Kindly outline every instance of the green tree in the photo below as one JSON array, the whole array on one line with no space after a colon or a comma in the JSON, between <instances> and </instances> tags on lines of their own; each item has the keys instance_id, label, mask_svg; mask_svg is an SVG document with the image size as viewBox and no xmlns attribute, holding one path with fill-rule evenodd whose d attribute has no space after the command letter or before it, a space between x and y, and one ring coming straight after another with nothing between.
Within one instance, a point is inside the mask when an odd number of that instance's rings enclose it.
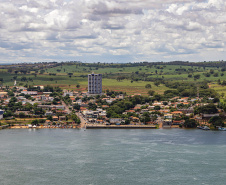
<instances>
[{"instance_id":1,"label":"green tree","mask_svg":"<svg viewBox=\"0 0 226 185\"><path fill-rule=\"evenodd\" d=\"M96 110L97 106L95 103L90 103L92 102L88 103L88 109L92 110Z\"/></svg>"},{"instance_id":2,"label":"green tree","mask_svg":"<svg viewBox=\"0 0 226 185\"><path fill-rule=\"evenodd\" d=\"M221 117L219 116L214 116L210 118L209 123L210 123L215 127L219 126L223 127L224 125L224 123Z\"/></svg>"},{"instance_id":3,"label":"green tree","mask_svg":"<svg viewBox=\"0 0 226 185\"><path fill-rule=\"evenodd\" d=\"M217 72L213 74L214 77L218 77L219 74Z\"/></svg>"},{"instance_id":4,"label":"green tree","mask_svg":"<svg viewBox=\"0 0 226 185\"><path fill-rule=\"evenodd\" d=\"M195 76L194 74L194 79L200 79L200 74L196 74Z\"/></svg>"},{"instance_id":5,"label":"green tree","mask_svg":"<svg viewBox=\"0 0 226 185\"><path fill-rule=\"evenodd\" d=\"M151 88L151 84L147 84L146 83L145 88Z\"/></svg>"},{"instance_id":6,"label":"green tree","mask_svg":"<svg viewBox=\"0 0 226 185\"><path fill-rule=\"evenodd\" d=\"M194 108L194 114L201 114L199 113L208 114L213 114L218 113L218 111L217 107L213 104L208 104L208 105L197 107Z\"/></svg>"},{"instance_id":7,"label":"green tree","mask_svg":"<svg viewBox=\"0 0 226 185\"><path fill-rule=\"evenodd\" d=\"M154 110L160 110L162 108L160 106L156 106L155 105Z\"/></svg>"},{"instance_id":8,"label":"green tree","mask_svg":"<svg viewBox=\"0 0 226 185\"><path fill-rule=\"evenodd\" d=\"M19 114L19 118L25 118L26 117L25 114L26 113L20 112Z\"/></svg>"},{"instance_id":9,"label":"green tree","mask_svg":"<svg viewBox=\"0 0 226 185\"><path fill-rule=\"evenodd\" d=\"M34 125L38 125L39 123L40 122L36 119L32 121L31 124Z\"/></svg>"},{"instance_id":10,"label":"green tree","mask_svg":"<svg viewBox=\"0 0 226 185\"><path fill-rule=\"evenodd\" d=\"M49 115L47 116L47 120L48 120L52 121L53 119L51 115Z\"/></svg>"},{"instance_id":11,"label":"green tree","mask_svg":"<svg viewBox=\"0 0 226 185\"><path fill-rule=\"evenodd\" d=\"M148 91L149 96L153 96L155 93L155 91L151 90Z\"/></svg>"},{"instance_id":12,"label":"green tree","mask_svg":"<svg viewBox=\"0 0 226 185\"><path fill-rule=\"evenodd\" d=\"M14 95L13 91L8 91L8 96L9 96L13 97Z\"/></svg>"},{"instance_id":13,"label":"green tree","mask_svg":"<svg viewBox=\"0 0 226 185\"><path fill-rule=\"evenodd\" d=\"M160 84L160 83L161 82L157 81L153 83L155 84L154 85L158 87Z\"/></svg>"},{"instance_id":14,"label":"green tree","mask_svg":"<svg viewBox=\"0 0 226 185\"><path fill-rule=\"evenodd\" d=\"M202 74L206 77L210 77L212 75L209 73L204 73Z\"/></svg>"},{"instance_id":15,"label":"green tree","mask_svg":"<svg viewBox=\"0 0 226 185\"><path fill-rule=\"evenodd\" d=\"M130 124L130 120L129 119L125 119L125 125L129 125Z\"/></svg>"},{"instance_id":16,"label":"green tree","mask_svg":"<svg viewBox=\"0 0 226 185\"><path fill-rule=\"evenodd\" d=\"M25 111L31 111L33 107L32 104L28 103L26 103L23 108Z\"/></svg>"},{"instance_id":17,"label":"green tree","mask_svg":"<svg viewBox=\"0 0 226 185\"><path fill-rule=\"evenodd\" d=\"M81 122L77 115L76 114L72 114L71 117L71 118L75 123L80 124Z\"/></svg>"},{"instance_id":18,"label":"green tree","mask_svg":"<svg viewBox=\"0 0 226 185\"><path fill-rule=\"evenodd\" d=\"M44 74L45 70L40 70L40 74ZM36 75L37 77L37 74Z\"/></svg>"},{"instance_id":19,"label":"green tree","mask_svg":"<svg viewBox=\"0 0 226 185\"><path fill-rule=\"evenodd\" d=\"M197 127L197 124L195 120L193 119L186 119L184 125L185 128L193 128Z\"/></svg>"},{"instance_id":20,"label":"green tree","mask_svg":"<svg viewBox=\"0 0 226 185\"><path fill-rule=\"evenodd\" d=\"M13 115L12 111L8 110L6 112L5 111L3 115L4 119L6 117L14 116Z\"/></svg>"},{"instance_id":21,"label":"green tree","mask_svg":"<svg viewBox=\"0 0 226 185\"><path fill-rule=\"evenodd\" d=\"M148 112L144 112L141 118L141 121L145 123L143 124L147 124L151 119L150 118L150 113Z\"/></svg>"},{"instance_id":22,"label":"green tree","mask_svg":"<svg viewBox=\"0 0 226 185\"><path fill-rule=\"evenodd\" d=\"M45 113L45 111L41 108L37 108L39 107L35 108L34 109L34 114L39 115L44 115Z\"/></svg>"},{"instance_id":23,"label":"green tree","mask_svg":"<svg viewBox=\"0 0 226 185\"><path fill-rule=\"evenodd\" d=\"M214 72L213 68L212 70L211 68L210 73L213 74Z\"/></svg>"},{"instance_id":24,"label":"green tree","mask_svg":"<svg viewBox=\"0 0 226 185\"><path fill-rule=\"evenodd\" d=\"M78 111L79 109L80 111L80 105L76 103L77 104L74 104L73 108Z\"/></svg>"}]
</instances>

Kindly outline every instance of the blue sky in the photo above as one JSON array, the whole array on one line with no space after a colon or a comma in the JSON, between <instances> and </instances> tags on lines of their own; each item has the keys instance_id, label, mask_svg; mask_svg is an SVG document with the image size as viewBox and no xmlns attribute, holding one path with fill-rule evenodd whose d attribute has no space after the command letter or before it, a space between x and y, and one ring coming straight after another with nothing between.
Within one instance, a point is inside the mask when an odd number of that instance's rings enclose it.
<instances>
[{"instance_id":1,"label":"blue sky","mask_svg":"<svg viewBox=\"0 0 226 185\"><path fill-rule=\"evenodd\" d=\"M89 62L125 62L154 61L170 61L174 60L197 61L226 60L225 54L226 46L226 0L129 0L33 0L0 0L0 62L36 62L77 60Z\"/></svg>"}]
</instances>

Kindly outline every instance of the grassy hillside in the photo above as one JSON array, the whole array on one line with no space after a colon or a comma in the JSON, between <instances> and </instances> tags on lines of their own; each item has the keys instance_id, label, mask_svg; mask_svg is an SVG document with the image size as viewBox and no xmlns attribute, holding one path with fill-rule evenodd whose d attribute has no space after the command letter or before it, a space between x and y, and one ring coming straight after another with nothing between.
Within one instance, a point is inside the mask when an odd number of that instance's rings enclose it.
<instances>
[{"instance_id":1,"label":"grassy hillside","mask_svg":"<svg viewBox=\"0 0 226 185\"><path fill-rule=\"evenodd\" d=\"M222 73L222 68L218 67L187 66L185 65L153 65L139 66L139 65L131 67L131 65L127 67L128 66L119 67L121 64L103 64L99 65L91 64L66 64L54 65L42 65L37 71L37 68L29 66L29 73L24 74L18 70L19 72L15 73L15 69L10 70L10 71L5 68L0 70L0 79L2 79L3 85L13 86L15 78L17 81L17 85L50 85L59 86L63 88L72 89L80 91L87 91L87 74L94 72L103 74L103 89L106 90L106 89L120 91L124 91L130 94L138 93L146 95L149 89L144 88L146 84L151 84L152 88L151 89L161 94L168 89L165 85L161 84L158 87L153 83L158 80L163 80L171 82L177 81L178 82L192 82L194 83L206 80L210 82L210 87L221 93L226 93L226 87L217 84L216 82L220 79L221 81L226 80L226 75L224 70ZM118 80L119 76L123 79ZM80 88L75 87L79 84ZM198 78L193 78L198 75Z\"/></svg>"}]
</instances>

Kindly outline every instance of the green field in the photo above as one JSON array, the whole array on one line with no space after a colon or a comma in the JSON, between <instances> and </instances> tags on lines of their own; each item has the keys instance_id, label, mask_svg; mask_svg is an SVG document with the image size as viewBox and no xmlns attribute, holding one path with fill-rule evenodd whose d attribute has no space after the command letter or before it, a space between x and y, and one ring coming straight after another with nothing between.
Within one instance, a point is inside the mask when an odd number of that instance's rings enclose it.
<instances>
[{"instance_id":1,"label":"green field","mask_svg":"<svg viewBox=\"0 0 226 185\"><path fill-rule=\"evenodd\" d=\"M193 76L199 74L200 74L200 79L196 80L198 81L202 81L206 79L206 80L215 81L219 79L226 80L226 77L225 72L221 72L217 67L206 67L204 71L203 67L199 67L183 66L183 67L176 65L156 66L159 68L157 68L153 66L151 68L147 66L135 67L112 68L112 67L105 68L99 67L90 67L74 65L63 65L65 66L60 66L52 68L46 69L45 74L51 73L55 73L58 75L66 75L69 73L73 73L74 76L85 75L86 75L93 72L97 73L106 74L122 75L131 74L136 72L148 74L150 76L148 77L158 78L162 78L179 81L192 81L195 79L193 78L188 78L188 74L192 74ZM210 69L212 69L219 74L217 78L212 75L210 77L206 77L202 74L210 71ZM181 75L179 72L175 71L177 69L186 69L186 71L181 73ZM224 73L224 76L220 76L221 73ZM189 69L193 69L193 72L189 71Z\"/></svg>"},{"instance_id":2,"label":"green field","mask_svg":"<svg viewBox=\"0 0 226 185\"><path fill-rule=\"evenodd\" d=\"M117 91L127 92L127 94L138 94L147 95L147 92L151 89L144 88L146 84L151 84L152 87L151 90L153 90L161 94L163 94L165 90L166 90L170 89L161 84L159 87L155 86L153 82L140 81L131 83L131 81L130 80L126 80L120 81L120 82L114 79L103 79L102 83L103 85L103 90L108 90L106 89ZM87 82L82 82L81 85L83 86L87 86Z\"/></svg>"},{"instance_id":3,"label":"green field","mask_svg":"<svg viewBox=\"0 0 226 185\"><path fill-rule=\"evenodd\" d=\"M175 74L175 69L180 69L178 68L189 70L187 69L192 69L196 72L204 72L204 69L201 67L197 67L185 66L181 67L178 65L165 65L167 66L162 65L156 66L159 68L153 67L155 66L150 67L146 66L134 67L124 67L120 68L112 67L93 67L74 65L62 65L64 66L60 66L56 67L47 69L46 72L51 73L65 73L83 74L89 72L102 73L100 74L109 73L130 73L138 71L140 72L144 72L148 74L154 74L156 70L159 72L163 71L163 74ZM209 71L210 69L219 70L215 67L207 67L206 66L205 71ZM60 70L60 72L58 71L56 70Z\"/></svg>"},{"instance_id":4,"label":"green field","mask_svg":"<svg viewBox=\"0 0 226 185\"><path fill-rule=\"evenodd\" d=\"M209 84L210 88L211 88L215 89L221 96L221 98L224 98L226 95L226 86L219 85L216 83L211 83Z\"/></svg>"},{"instance_id":5,"label":"green field","mask_svg":"<svg viewBox=\"0 0 226 185\"><path fill-rule=\"evenodd\" d=\"M22 86L26 84L29 85L47 85L60 86L61 88L65 88L67 89L84 91L87 90L88 79L87 77L81 78L83 77L76 77L72 76L71 78L67 75L59 75L55 76L45 75L37 75L37 77L33 76L35 75L25 74L27 75L17 75L17 85L22 85ZM151 89L158 92L162 94L165 90L170 89L161 84L158 88L151 82L140 81L131 83L131 81L129 80L118 81L115 79L103 79L103 90L107 90L107 89L111 90L127 92L129 94L139 93L140 94L146 95L149 89L146 89L145 86L147 84L151 84L152 88ZM11 74L6 74L0 73L0 78L4 78L3 85L6 85L13 86L14 82L13 76L16 76ZM21 77L31 78L34 81L20 81ZM79 83L80 87L80 89L76 88L76 87Z\"/></svg>"},{"instance_id":6,"label":"green field","mask_svg":"<svg viewBox=\"0 0 226 185\"><path fill-rule=\"evenodd\" d=\"M0 69L0 78L4 80L2 81L3 85L7 85L12 86L16 78L18 86L31 85L48 85L59 86L63 88L80 91L87 91L87 75L93 72L103 74L103 90L107 89L112 90L127 92L128 94L132 94L136 93L146 95L149 89L144 88L146 84L151 84L152 88L150 89L162 94L166 89L170 89L164 86L166 85L160 84L157 88L154 84L155 79L163 79L171 82L175 81L183 83L184 82L198 82L206 80L213 83L209 86L214 89L220 93L226 93L226 87L218 85L215 82L220 79L221 81L226 80L226 71L222 73L221 68L213 67L182 66L178 65L157 65L145 66L125 67L121 67L117 64L113 65L109 64L92 67L94 66L87 64L63 64L56 67L47 67L39 71L31 70L26 74L22 74L20 73L16 74L12 72L11 73L7 72L7 69ZM203 74L210 73L210 69L215 71L211 73L216 73L219 75L216 77L212 74L208 78ZM194 76L198 74L201 75L199 79L194 80ZM124 79L119 81L115 79L118 77L124 77ZM143 81L148 79L152 79L152 81ZM70 77L68 73L73 73ZM80 88L75 87L79 84ZM22 81L23 77L27 79ZM189 73L192 77L188 77ZM137 80L133 80L137 78L141 78ZM54 73L56 75L49 75Z\"/></svg>"}]
</instances>

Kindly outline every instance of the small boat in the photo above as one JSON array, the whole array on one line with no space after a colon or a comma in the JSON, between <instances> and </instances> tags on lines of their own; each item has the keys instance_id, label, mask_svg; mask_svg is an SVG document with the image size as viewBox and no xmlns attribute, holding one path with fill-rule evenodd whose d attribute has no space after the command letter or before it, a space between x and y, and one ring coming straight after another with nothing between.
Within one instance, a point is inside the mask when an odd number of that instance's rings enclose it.
<instances>
[{"instance_id":1,"label":"small boat","mask_svg":"<svg viewBox=\"0 0 226 185\"><path fill-rule=\"evenodd\" d=\"M225 131L226 131L226 128L222 127L219 127L218 130Z\"/></svg>"},{"instance_id":2,"label":"small boat","mask_svg":"<svg viewBox=\"0 0 226 185\"><path fill-rule=\"evenodd\" d=\"M204 130L209 130L211 129L207 126L205 126L201 129Z\"/></svg>"},{"instance_id":3,"label":"small boat","mask_svg":"<svg viewBox=\"0 0 226 185\"><path fill-rule=\"evenodd\" d=\"M33 128L36 128L38 126L34 125L33 124Z\"/></svg>"},{"instance_id":4,"label":"small boat","mask_svg":"<svg viewBox=\"0 0 226 185\"><path fill-rule=\"evenodd\" d=\"M28 128L32 128L32 124L31 126L29 123Z\"/></svg>"},{"instance_id":5,"label":"small boat","mask_svg":"<svg viewBox=\"0 0 226 185\"><path fill-rule=\"evenodd\" d=\"M203 129L203 127L201 126L197 126L198 129Z\"/></svg>"}]
</instances>

